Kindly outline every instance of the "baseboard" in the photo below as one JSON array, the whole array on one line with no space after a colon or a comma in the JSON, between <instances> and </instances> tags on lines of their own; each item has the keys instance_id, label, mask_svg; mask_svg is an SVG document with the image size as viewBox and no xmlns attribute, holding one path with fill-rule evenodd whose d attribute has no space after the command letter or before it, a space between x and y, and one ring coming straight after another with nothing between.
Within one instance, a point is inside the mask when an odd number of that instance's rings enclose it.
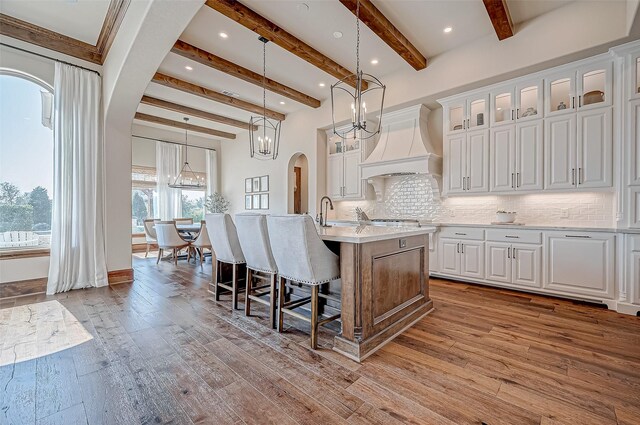
<instances>
[{"instance_id":1,"label":"baseboard","mask_svg":"<svg viewBox=\"0 0 640 425\"><path fill-rule=\"evenodd\" d=\"M640 313L640 305L624 302L619 302L618 301L616 310L618 313L636 316Z\"/></svg>"},{"instance_id":2,"label":"baseboard","mask_svg":"<svg viewBox=\"0 0 640 425\"><path fill-rule=\"evenodd\" d=\"M0 283L0 300L3 299L13 298L44 293L46 292L46 288L48 277L33 279L26 280Z\"/></svg>"},{"instance_id":3,"label":"baseboard","mask_svg":"<svg viewBox=\"0 0 640 425\"><path fill-rule=\"evenodd\" d=\"M123 269L121 270L108 271L108 282L110 286L119 284L124 283L133 282L134 278L134 269Z\"/></svg>"}]
</instances>

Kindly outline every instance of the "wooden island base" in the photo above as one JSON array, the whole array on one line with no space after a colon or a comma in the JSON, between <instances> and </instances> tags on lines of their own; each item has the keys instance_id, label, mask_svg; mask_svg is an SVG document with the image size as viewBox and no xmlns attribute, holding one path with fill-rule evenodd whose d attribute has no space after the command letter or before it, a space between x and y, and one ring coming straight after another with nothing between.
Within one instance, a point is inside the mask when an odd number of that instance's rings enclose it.
<instances>
[{"instance_id":1,"label":"wooden island base","mask_svg":"<svg viewBox=\"0 0 640 425\"><path fill-rule=\"evenodd\" d=\"M429 297L428 276L428 233L416 235L363 243L340 242L341 272L341 291L342 331L334 340L334 350L356 361L360 362L433 310L433 303Z\"/></svg>"}]
</instances>

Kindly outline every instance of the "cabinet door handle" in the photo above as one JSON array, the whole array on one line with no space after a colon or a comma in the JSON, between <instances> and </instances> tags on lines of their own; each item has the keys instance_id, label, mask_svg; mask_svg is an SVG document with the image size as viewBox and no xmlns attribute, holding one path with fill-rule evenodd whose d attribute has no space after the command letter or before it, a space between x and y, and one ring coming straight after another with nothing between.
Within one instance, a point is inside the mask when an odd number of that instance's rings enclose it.
<instances>
[{"instance_id":1,"label":"cabinet door handle","mask_svg":"<svg viewBox=\"0 0 640 425\"><path fill-rule=\"evenodd\" d=\"M517 108L516 111L516 116L515 114L516 119L520 119L519 113L519 109L521 108Z\"/></svg>"},{"instance_id":2,"label":"cabinet door handle","mask_svg":"<svg viewBox=\"0 0 640 425\"><path fill-rule=\"evenodd\" d=\"M565 237L568 238L573 238L590 239L591 237L592 236L584 235L570 235L566 234Z\"/></svg>"},{"instance_id":3,"label":"cabinet door handle","mask_svg":"<svg viewBox=\"0 0 640 425\"><path fill-rule=\"evenodd\" d=\"M511 120L514 120L514 111L512 108L511 113Z\"/></svg>"},{"instance_id":4,"label":"cabinet door handle","mask_svg":"<svg viewBox=\"0 0 640 425\"><path fill-rule=\"evenodd\" d=\"M571 171L572 185L575 185L576 184L575 179L575 168L572 168Z\"/></svg>"},{"instance_id":5,"label":"cabinet door handle","mask_svg":"<svg viewBox=\"0 0 640 425\"><path fill-rule=\"evenodd\" d=\"M579 95L578 98L579 98L578 107L582 107L581 98L583 96Z\"/></svg>"},{"instance_id":6,"label":"cabinet door handle","mask_svg":"<svg viewBox=\"0 0 640 425\"><path fill-rule=\"evenodd\" d=\"M520 187L521 185L520 173L519 172L515 175L517 175L516 179L517 185L517 187Z\"/></svg>"},{"instance_id":7,"label":"cabinet door handle","mask_svg":"<svg viewBox=\"0 0 640 425\"><path fill-rule=\"evenodd\" d=\"M511 259L511 247L508 247L508 259Z\"/></svg>"},{"instance_id":8,"label":"cabinet door handle","mask_svg":"<svg viewBox=\"0 0 640 425\"><path fill-rule=\"evenodd\" d=\"M512 183L511 186L513 190L514 187L514 183L515 173L512 173L511 176Z\"/></svg>"},{"instance_id":9,"label":"cabinet door handle","mask_svg":"<svg viewBox=\"0 0 640 425\"><path fill-rule=\"evenodd\" d=\"M578 184L583 184L583 176L582 169L580 166L578 169Z\"/></svg>"},{"instance_id":10,"label":"cabinet door handle","mask_svg":"<svg viewBox=\"0 0 640 425\"><path fill-rule=\"evenodd\" d=\"M460 253L460 243L457 243L457 253Z\"/></svg>"},{"instance_id":11,"label":"cabinet door handle","mask_svg":"<svg viewBox=\"0 0 640 425\"><path fill-rule=\"evenodd\" d=\"M468 176L467 179L467 190L470 190L470 176Z\"/></svg>"},{"instance_id":12,"label":"cabinet door handle","mask_svg":"<svg viewBox=\"0 0 640 425\"><path fill-rule=\"evenodd\" d=\"M462 181L462 185L463 187L462 186L463 191L466 190L466 177L463 177Z\"/></svg>"},{"instance_id":13,"label":"cabinet door handle","mask_svg":"<svg viewBox=\"0 0 640 425\"><path fill-rule=\"evenodd\" d=\"M457 235L465 235L466 237L467 233L465 233L455 232L454 234Z\"/></svg>"},{"instance_id":14,"label":"cabinet door handle","mask_svg":"<svg viewBox=\"0 0 640 425\"><path fill-rule=\"evenodd\" d=\"M461 246L461 253L464 254L464 243L462 243Z\"/></svg>"},{"instance_id":15,"label":"cabinet door handle","mask_svg":"<svg viewBox=\"0 0 640 425\"><path fill-rule=\"evenodd\" d=\"M505 235L505 238L517 238L515 239L519 238L519 236L511 235Z\"/></svg>"},{"instance_id":16,"label":"cabinet door handle","mask_svg":"<svg viewBox=\"0 0 640 425\"><path fill-rule=\"evenodd\" d=\"M516 258L516 248L513 248L512 253L512 260L515 260Z\"/></svg>"},{"instance_id":17,"label":"cabinet door handle","mask_svg":"<svg viewBox=\"0 0 640 425\"><path fill-rule=\"evenodd\" d=\"M571 109L574 109L575 107L575 97L572 96L571 99Z\"/></svg>"}]
</instances>

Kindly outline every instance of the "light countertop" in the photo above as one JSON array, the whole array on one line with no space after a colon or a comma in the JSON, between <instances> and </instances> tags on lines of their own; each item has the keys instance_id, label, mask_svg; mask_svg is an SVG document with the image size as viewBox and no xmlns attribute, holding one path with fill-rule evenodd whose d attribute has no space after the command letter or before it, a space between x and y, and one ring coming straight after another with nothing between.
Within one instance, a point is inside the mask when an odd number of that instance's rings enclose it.
<instances>
[{"instance_id":1,"label":"light countertop","mask_svg":"<svg viewBox=\"0 0 640 425\"><path fill-rule=\"evenodd\" d=\"M321 239L325 241L329 241L355 243L362 243L373 242L425 234L433 233L437 230L434 226L418 227L392 226L373 226L369 225L355 226L350 226L340 225L342 226L322 227L318 227L318 233Z\"/></svg>"},{"instance_id":2,"label":"light countertop","mask_svg":"<svg viewBox=\"0 0 640 425\"><path fill-rule=\"evenodd\" d=\"M534 230L549 231L566 231L589 232L627 233L640 233L640 229L619 229L613 228L591 227L565 226L534 225L500 224L456 223L439 223L435 222L431 225L438 227L458 227L481 228L504 229Z\"/></svg>"}]
</instances>

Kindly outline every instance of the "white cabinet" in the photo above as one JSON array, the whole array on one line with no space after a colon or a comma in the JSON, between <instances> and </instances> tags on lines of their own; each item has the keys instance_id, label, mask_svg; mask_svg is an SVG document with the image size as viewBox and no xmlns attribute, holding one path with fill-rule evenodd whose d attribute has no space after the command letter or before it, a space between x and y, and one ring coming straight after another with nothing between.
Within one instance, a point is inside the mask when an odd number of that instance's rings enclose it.
<instances>
[{"instance_id":1,"label":"white cabinet","mask_svg":"<svg viewBox=\"0 0 640 425\"><path fill-rule=\"evenodd\" d=\"M542 120L535 120L514 125L497 127L491 130L490 164L490 187L492 192L506 192L520 190L538 190L543 188L543 151Z\"/></svg>"},{"instance_id":2,"label":"white cabinet","mask_svg":"<svg viewBox=\"0 0 640 425\"><path fill-rule=\"evenodd\" d=\"M360 150L354 150L343 154L339 153L330 155L327 161L327 188L328 196L334 200L351 199L357 199L362 197L362 183L360 167Z\"/></svg>"},{"instance_id":3,"label":"white cabinet","mask_svg":"<svg viewBox=\"0 0 640 425\"><path fill-rule=\"evenodd\" d=\"M446 140L445 155L445 188L448 193L479 193L488 191L488 168L489 152L488 139L489 137L488 130L479 130L476 131L448 136Z\"/></svg>"},{"instance_id":4,"label":"white cabinet","mask_svg":"<svg viewBox=\"0 0 640 425\"><path fill-rule=\"evenodd\" d=\"M341 197L344 184L344 160L342 154L333 154L328 157L327 162L327 195L333 199Z\"/></svg>"},{"instance_id":5,"label":"white cabinet","mask_svg":"<svg viewBox=\"0 0 640 425\"><path fill-rule=\"evenodd\" d=\"M484 279L484 242L480 241L476 241L444 238L441 237L438 245L438 256L440 260L440 273L479 279Z\"/></svg>"},{"instance_id":6,"label":"white cabinet","mask_svg":"<svg viewBox=\"0 0 640 425\"><path fill-rule=\"evenodd\" d=\"M631 167L630 182L631 185L640 185L640 99L629 102L627 118L627 129L629 136L631 154L630 169Z\"/></svg>"},{"instance_id":7,"label":"white cabinet","mask_svg":"<svg viewBox=\"0 0 640 425\"><path fill-rule=\"evenodd\" d=\"M600 297L604 299L612 299L614 291L614 274L615 234L601 232L547 232L545 240L545 271L544 288L569 294L580 296Z\"/></svg>"},{"instance_id":8,"label":"white cabinet","mask_svg":"<svg viewBox=\"0 0 640 425\"><path fill-rule=\"evenodd\" d=\"M444 117L445 123L444 127L446 134L462 133L471 130L478 130L487 128L489 123L488 116L488 95L485 93L476 93L463 98L456 99L456 100L444 105Z\"/></svg>"},{"instance_id":9,"label":"white cabinet","mask_svg":"<svg viewBox=\"0 0 640 425\"><path fill-rule=\"evenodd\" d=\"M541 274L542 248L540 245L519 244L511 244L499 242L487 242L486 247L486 280L518 285L528 287L540 288L542 284Z\"/></svg>"},{"instance_id":10,"label":"white cabinet","mask_svg":"<svg viewBox=\"0 0 640 425\"><path fill-rule=\"evenodd\" d=\"M586 189L612 186L613 178L612 166L613 162L613 153L612 108L602 108L581 111L576 114L567 114L545 119L545 189Z\"/></svg>"}]
</instances>

